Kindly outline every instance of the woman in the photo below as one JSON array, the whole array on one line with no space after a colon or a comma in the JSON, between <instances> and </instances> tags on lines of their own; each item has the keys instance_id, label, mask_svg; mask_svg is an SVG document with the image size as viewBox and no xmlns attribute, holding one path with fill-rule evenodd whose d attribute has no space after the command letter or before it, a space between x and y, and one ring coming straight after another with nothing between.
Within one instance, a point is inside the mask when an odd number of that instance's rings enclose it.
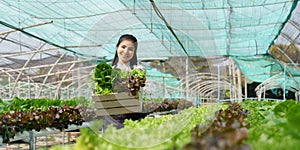
<instances>
[{"instance_id":1,"label":"woman","mask_svg":"<svg viewBox=\"0 0 300 150\"><path fill-rule=\"evenodd\" d=\"M135 65L137 65L137 49L138 43L136 38L132 35L128 34L123 34L119 39L117 44L116 45L116 51L112 64L113 68L118 68L124 71L128 71L134 68ZM124 127L123 123L125 119L130 118L134 120L134 114L121 114L119 115L105 116L104 126L103 129L105 130L107 127L107 125L111 124L117 128L118 129Z\"/></svg>"},{"instance_id":2,"label":"woman","mask_svg":"<svg viewBox=\"0 0 300 150\"><path fill-rule=\"evenodd\" d=\"M125 34L120 37L116 46L116 51L115 56L113 60L112 64L114 68L121 68L119 69L128 71L132 69L133 69L134 65L137 65L137 49L138 43L136 37L132 36L134 35L126 34Z\"/></svg>"}]
</instances>

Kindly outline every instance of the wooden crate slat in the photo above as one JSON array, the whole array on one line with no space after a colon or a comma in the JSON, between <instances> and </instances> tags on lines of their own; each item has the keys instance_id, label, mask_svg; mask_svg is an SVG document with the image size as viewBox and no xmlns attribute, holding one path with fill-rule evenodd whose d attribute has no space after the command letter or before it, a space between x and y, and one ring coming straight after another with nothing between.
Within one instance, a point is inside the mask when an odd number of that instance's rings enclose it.
<instances>
[{"instance_id":1,"label":"wooden crate slat","mask_svg":"<svg viewBox=\"0 0 300 150\"><path fill-rule=\"evenodd\" d=\"M139 96L131 96L127 94L129 93L123 92L125 93L120 93L104 95L93 95L92 97L94 102L94 106L96 109L96 115L99 116L112 115L121 114L134 113L138 112L142 112L141 108L141 104L139 98Z\"/></svg>"},{"instance_id":2,"label":"wooden crate slat","mask_svg":"<svg viewBox=\"0 0 300 150\"><path fill-rule=\"evenodd\" d=\"M125 99L123 100L115 100L111 101L97 102L94 103L94 106L96 109L101 108L108 108L121 107L132 106L136 106L136 105L140 106L140 104L139 100L135 99Z\"/></svg>"},{"instance_id":3,"label":"wooden crate slat","mask_svg":"<svg viewBox=\"0 0 300 150\"><path fill-rule=\"evenodd\" d=\"M94 95L92 96L94 101L96 102L99 101L110 101L116 99L120 100L127 99L131 99L133 98L138 99L138 97L134 97L127 94L129 93L125 93L126 92L122 93L115 94L103 95Z\"/></svg>"},{"instance_id":4,"label":"wooden crate slat","mask_svg":"<svg viewBox=\"0 0 300 150\"><path fill-rule=\"evenodd\" d=\"M135 106L133 107L126 107L118 108L104 109L100 109L96 110L96 114L99 116L113 115L118 114L123 114L132 113L141 112L141 110L140 106Z\"/></svg>"}]
</instances>

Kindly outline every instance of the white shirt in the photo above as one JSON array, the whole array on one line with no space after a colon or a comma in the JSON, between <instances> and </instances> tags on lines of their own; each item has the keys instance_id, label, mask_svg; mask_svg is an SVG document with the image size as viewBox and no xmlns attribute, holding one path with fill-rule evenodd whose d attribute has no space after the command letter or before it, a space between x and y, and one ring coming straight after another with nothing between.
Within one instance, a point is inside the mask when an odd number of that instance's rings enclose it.
<instances>
[{"instance_id":1,"label":"white shirt","mask_svg":"<svg viewBox=\"0 0 300 150\"><path fill-rule=\"evenodd\" d=\"M130 71L131 70L130 63L131 62L125 63L127 64L122 64L118 62L118 64L113 68L118 68L124 71Z\"/></svg>"}]
</instances>

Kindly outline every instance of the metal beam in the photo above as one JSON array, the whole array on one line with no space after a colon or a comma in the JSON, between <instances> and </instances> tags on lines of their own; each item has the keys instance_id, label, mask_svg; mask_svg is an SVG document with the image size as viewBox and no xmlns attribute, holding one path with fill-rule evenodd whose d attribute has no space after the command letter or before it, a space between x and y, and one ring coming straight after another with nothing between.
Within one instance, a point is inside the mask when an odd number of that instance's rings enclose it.
<instances>
[{"instance_id":1,"label":"metal beam","mask_svg":"<svg viewBox=\"0 0 300 150\"><path fill-rule=\"evenodd\" d=\"M18 83L19 79L23 72L24 71L20 71L15 81L15 83L13 87L12 94L11 92L11 97L13 97L15 90L16 84ZM22 68L25 68L32 59L36 54L37 53L33 53L30 58L26 61ZM44 45L45 46L46 43L44 43L37 49L41 49Z\"/></svg>"}]
</instances>

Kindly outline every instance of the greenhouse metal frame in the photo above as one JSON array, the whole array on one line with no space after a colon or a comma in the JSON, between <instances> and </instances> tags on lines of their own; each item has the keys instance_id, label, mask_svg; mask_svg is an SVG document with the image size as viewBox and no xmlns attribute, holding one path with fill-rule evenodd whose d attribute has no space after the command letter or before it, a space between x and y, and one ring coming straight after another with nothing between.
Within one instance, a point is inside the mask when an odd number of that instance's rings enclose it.
<instances>
[{"instance_id":1,"label":"greenhouse metal frame","mask_svg":"<svg viewBox=\"0 0 300 150\"><path fill-rule=\"evenodd\" d=\"M88 75L97 63L103 61L110 62L113 56L117 39L121 34L126 33L134 34L139 39L138 57L140 61L163 60L173 57L206 57L210 67L210 73L218 74L218 66L232 73L230 79L232 88L241 96L241 90L236 83L242 75L249 82L264 82L275 75L282 74L281 78L286 79L281 84L268 89L283 87L299 93L299 45L299 10L298 1L273 0L269 1L255 1L239 3L233 0L223 1L164 1L149 1L131 0L111 1L107 0L101 1L94 0L86 1L51 1L43 0L39 1L23 0L16 2L5 0L0 3L1 9L1 37L0 50L1 88L1 95L3 99L9 99L15 96L31 98L38 97L65 98L85 96L90 98L91 94L87 79ZM176 91L185 92L184 97L188 97L187 89L197 89L183 83L178 83L186 86L178 88ZM192 71L187 69L185 74L180 75L181 81L186 80ZM210 88L217 87L219 94L222 87L217 78L215 84ZM233 70L229 68L228 61L234 62ZM225 58L216 65L216 58ZM218 94L214 94L213 98L218 99ZM237 70L241 70L241 74L236 74ZM184 62L188 66L193 64ZM204 83L199 82L199 86Z\"/></svg>"},{"instance_id":2,"label":"greenhouse metal frame","mask_svg":"<svg viewBox=\"0 0 300 150\"><path fill-rule=\"evenodd\" d=\"M177 111L167 111L160 114L156 112L153 116L164 114L172 114L172 119L161 129L150 129L151 133L164 134L177 134L168 140L176 144L182 133L194 133L201 128L209 119L221 102L239 102L251 99L262 101L261 105L255 105L258 109L254 123L262 116L266 118L275 118L284 114L288 118L281 118L267 122L272 127L287 127L287 133L298 133L297 125L284 122L297 120L286 109L281 113L273 113L271 102L277 103L288 99L288 93L295 101L285 104L292 107L292 103L299 106L300 88L300 0L254 0L250 1L232 0L62 0L1 0L0 5L0 98L2 104L10 100L19 98L28 100L39 99L64 100L83 97L90 100L94 92L90 78L96 65L102 62L111 63L115 53L117 40L123 34L132 34L138 38L138 64L146 67L147 80L146 85L140 92L141 96L145 100L159 99L165 103L177 100L186 100L200 110L191 114L184 112L178 115L173 115ZM88 121L82 123L81 118L77 118L81 122L76 125L70 124L59 130L49 128L39 131L40 128L17 135L8 145L23 139L29 139L29 149L35 149L36 140L37 136L46 136L46 145L48 149L47 136L58 133L63 133L63 146L65 142L65 132L76 132L80 129L93 127ZM204 121L191 132L182 132L181 127L190 127L190 121L196 123L190 118L195 114ZM135 136L135 132L129 132L123 133L109 128L108 133L113 133L120 137ZM139 144L153 140L158 140L147 131L137 129L132 131L140 131L147 139ZM64 111L58 111L53 120L68 117L60 115ZM102 146L124 148L118 144L110 145L104 142ZM64 104L53 108L74 109ZM241 110L240 121L249 112ZM270 93L276 95L279 99L267 98ZM40 118L29 114L29 121ZM5 131L16 130L11 126L6 126ZM0 148L4 139L4 131L0 140ZM210 109L203 107L214 103ZM11 110L3 113L17 114ZM22 109L17 113L26 113ZM269 128L265 130L273 131L274 128ZM292 139L289 134L285 139ZM300 107L293 106L294 111ZM260 128L261 122L254 132ZM34 114L43 110L38 109ZM139 127L132 122L132 126ZM255 88L249 89L256 84ZM219 110L216 114L223 112ZM247 124L243 122L240 126Z\"/></svg>"}]
</instances>

